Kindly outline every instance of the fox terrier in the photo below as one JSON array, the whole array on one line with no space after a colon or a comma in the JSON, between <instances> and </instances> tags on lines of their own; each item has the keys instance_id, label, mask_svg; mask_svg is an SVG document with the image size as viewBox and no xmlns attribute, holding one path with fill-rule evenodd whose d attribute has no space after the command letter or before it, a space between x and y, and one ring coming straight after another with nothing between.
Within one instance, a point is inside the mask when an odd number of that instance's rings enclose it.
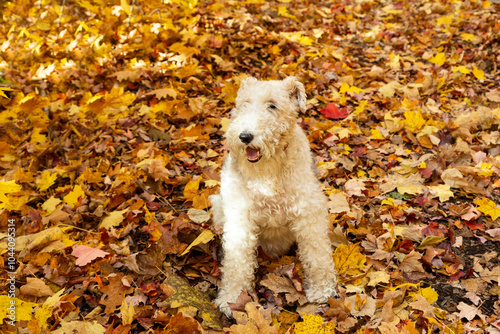
<instances>
[{"instance_id":1,"label":"fox terrier","mask_svg":"<svg viewBox=\"0 0 500 334\"><path fill-rule=\"evenodd\" d=\"M215 302L226 315L232 315L228 303L235 303L241 292L254 293L254 272L258 264L256 251L259 245L270 255L276 257L288 251L292 244L297 243L299 258L305 271L305 295L310 302L325 303L329 297L338 297L336 290L337 280L332 254L326 197L322 192L317 178L308 140L297 122L298 112L306 110L306 98L304 86L294 77L273 81L260 81L251 77L243 81L238 91L226 137L230 152L224 163L221 173L221 185L220 194L210 196L214 223L222 225L223 232L222 241L224 252L221 287Z\"/></svg>"}]
</instances>

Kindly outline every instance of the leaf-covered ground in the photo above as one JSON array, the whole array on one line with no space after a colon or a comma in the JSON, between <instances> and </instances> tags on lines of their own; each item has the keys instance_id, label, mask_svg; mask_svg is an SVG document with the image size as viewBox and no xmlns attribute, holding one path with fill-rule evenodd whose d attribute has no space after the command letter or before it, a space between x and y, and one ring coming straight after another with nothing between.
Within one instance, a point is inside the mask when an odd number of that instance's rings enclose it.
<instances>
[{"instance_id":1,"label":"leaf-covered ground","mask_svg":"<svg viewBox=\"0 0 500 334\"><path fill-rule=\"evenodd\" d=\"M3 257L0 303L0 332L14 331L7 307L15 300L18 333L353 333L500 333L499 315L500 243L500 93L499 84L500 4L496 1L370 1L273 1L121 0L33 1L2 1L0 24L0 251ZM310 140L326 195L330 198L330 216L341 300L322 305L308 305L302 290L302 270L293 250L281 259L272 259L261 251L256 276L257 301L244 295L235 306L235 320L226 319L212 305L220 279L220 231L210 229L208 196L218 190L220 167L224 158L223 135L240 79L247 75L269 80L295 75L305 84L309 108L299 119Z\"/></svg>"}]
</instances>

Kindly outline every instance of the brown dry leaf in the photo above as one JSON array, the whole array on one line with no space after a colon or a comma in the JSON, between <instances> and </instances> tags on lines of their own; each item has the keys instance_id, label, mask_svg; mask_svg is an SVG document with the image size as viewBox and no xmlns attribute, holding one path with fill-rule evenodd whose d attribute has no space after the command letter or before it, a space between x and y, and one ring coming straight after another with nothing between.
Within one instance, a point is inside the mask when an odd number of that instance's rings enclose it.
<instances>
[{"instance_id":1,"label":"brown dry leaf","mask_svg":"<svg viewBox=\"0 0 500 334\"><path fill-rule=\"evenodd\" d=\"M429 303L425 298L426 297L419 295L415 296L417 300L408 305L414 309L415 309L423 312L424 316L428 317L432 316L434 311L434 307L431 305Z\"/></svg>"},{"instance_id":2,"label":"brown dry leaf","mask_svg":"<svg viewBox=\"0 0 500 334\"><path fill-rule=\"evenodd\" d=\"M465 318L470 321L474 319L477 316L483 320L484 321L485 320L485 316L484 316L479 308L475 306L465 304L464 302L460 302L457 306L457 307L460 311L461 312L457 315L461 318Z\"/></svg>"},{"instance_id":3,"label":"brown dry leaf","mask_svg":"<svg viewBox=\"0 0 500 334\"><path fill-rule=\"evenodd\" d=\"M104 327L96 321L73 321L67 322L63 320L61 323L61 327L51 332L55 334L65 334L69 333L76 334L86 334L88 333L103 334L106 332L106 328Z\"/></svg>"},{"instance_id":4,"label":"brown dry leaf","mask_svg":"<svg viewBox=\"0 0 500 334\"><path fill-rule=\"evenodd\" d=\"M399 266L400 270L407 273L412 272L425 272L420 261L419 261L423 255L419 253L414 251L411 251L410 253L405 256L404 257Z\"/></svg>"},{"instance_id":5,"label":"brown dry leaf","mask_svg":"<svg viewBox=\"0 0 500 334\"><path fill-rule=\"evenodd\" d=\"M295 288L288 278L277 276L272 273L268 273L260 282L260 284L266 287L276 294L281 293L286 293L286 298L288 303L292 303L296 301L301 299L303 301L299 303L302 304L306 301L305 296L299 293Z\"/></svg>"},{"instance_id":6,"label":"brown dry leaf","mask_svg":"<svg viewBox=\"0 0 500 334\"><path fill-rule=\"evenodd\" d=\"M357 295L350 296L346 298L344 304L349 308L352 315L357 317L370 316L370 317L374 315L376 307L375 299L369 296L356 294Z\"/></svg>"},{"instance_id":7,"label":"brown dry leaf","mask_svg":"<svg viewBox=\"0 0 500 334\"><path fill-rule=\"evenodd\" d=\"M37 297L46 297L54 295L54 293L50 288L50 287L45 284L45 282L38 278L30 277L26 277L27 283L19 288L21 293L22 294Z\"/></svg>"},{"instance_id":8,"label":"brown dry leaf","mask_svg":"<svg viewBox=\"0 0 500 334\"><path fill-rule=\"evenodd\" d=\"M246 313L247 311L247 316L240 313L241 316L234 318L239 319L237 324L230 327L231 332L237 334L249 334L247 333L256 334L275 334L279 333L277 325L272 325L271 309L264 310L263 307L255 303L247 303L245 307Z\"/></svg>"}]
</instances>

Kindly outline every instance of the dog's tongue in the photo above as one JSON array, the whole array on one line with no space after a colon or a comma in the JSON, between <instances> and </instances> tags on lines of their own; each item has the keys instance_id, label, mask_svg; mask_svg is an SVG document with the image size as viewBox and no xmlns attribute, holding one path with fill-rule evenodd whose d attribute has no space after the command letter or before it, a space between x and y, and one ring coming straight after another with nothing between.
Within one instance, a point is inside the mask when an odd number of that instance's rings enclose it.
<instances>
[{"instance_id":1,"label":"dog's tongue","mask_svg":"<svg viewBox=\"0 0 500 334\"><path fill-rule=\"evenodd\" d=\"M247 147L246 150L246 155L248 159L249 160L254 161L252 160L257 160L259 157L259 151L260 150L256 149L250 147Z\"/></svg>"}]
</instances>

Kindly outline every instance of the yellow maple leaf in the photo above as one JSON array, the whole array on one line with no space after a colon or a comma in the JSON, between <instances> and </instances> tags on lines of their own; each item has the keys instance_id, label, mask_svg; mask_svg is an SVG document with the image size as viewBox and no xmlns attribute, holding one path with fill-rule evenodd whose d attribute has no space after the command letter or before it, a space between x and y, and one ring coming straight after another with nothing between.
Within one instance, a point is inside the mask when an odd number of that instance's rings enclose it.
<instances>
[{"instance_id":1,"label":"yellow maple leaf","mask_svg":"<svg viewBox=\"0 0 500 334\"><path fill-rule=\"evenodd\" d=\"M453 22L453 14L451 14L449 15L441 16L441 17L437 19L436 24L439 25L445 25L447 26L452 24Z\"/></svg>"},{"instance_id":2,"label":"yellow maple leaf","mask_svg":"<svg viewBox=\"0 0 500 334\"><path fill-rule=\"evenodd\" d=\"M323 319L320 315L316 315L304 313L303 317L305 321L301 322L295 323L294 332L296 334L335 334L335 324L329 322L325 323Z\"/></svg>"},{"instance_id":3,"label":"yellow maple leaf","mask_svg":"<svg viewBox=\"0 0 500 334\"><path fill-rule=\"evenodd\" d=\"M386 138L382 135L382 134L379 129L371 129L371 139L378 140L382 140Z\"/></svg>"},{"instance_id":4,"label":"yellow maple leaf","mask_svg":"<svg viewBox=\"0 0 500 334\"><path fill-rule=\"evenodd\" d=\"M425 121L421 112L419 108L416 112L414 111L409 110L405 111L404 115L405 117L405 125L411 132L415 133L419 131L425 124Z\"/></svg>"},{"instance_id":5,"label":"yellow maple leaf","mask_svg":"<svg viewBox=\"0 0 500 334\"><path fill-rule=\"evenodd\" d=\"M200 182L202 178L200 176L196 181L194 180L190 180L186 185L183 192L184 196L187 200L191 200L196 196L198 195L198 191Z\"/></svg>"},{"instance_id":6,"label":"yellow maple leaf","mask_svg":"<svg viewBox=\"0 0 500 334\"><path fill-rule=\"evenodd\" d=\"M429 62L433 63L439 66L441 66L445 63L446 59L445 53L442 52L437 54L430 59L429 58Z\"/></svg>"},{"instance_id":7,"label":"yellow maple leaf","mask_svg":"<svg viewBox=\"0 0 500 334\"><path fill-rule=\"evenodd\" d=\"M46 190L52 186L55 182L58 176L58 173L50 173L52 172L46 170L41 174L40 179L36 179L36 183L40 191L42 191Z\"/></svg>"},{"instance_id":8,"label":"yellow maple leaf","mask_svg":"<svg viewBox=\"0 0 500 334\"><path fill-rule=\"evenodd\" d=\"M78 201L80 197L84 198L85 197L85 193L80 185L78 185L78 184L74 186L72 191L65 196L64 195L63 201L69 205L73 207Z\"/></svg>"},{"instance_id":9,"label":"yellow maple leaf","mask_svg":"<svg viewBox=\"0 0 500 334\"><path fill-rule=\"evenodd\" d=\"M52 196L46 201L42 204L42 208L46 213L47 215L50 214L56 210L58 205L62 202L61 200Z\"/></svg>"},{"instance_id":10,"label":"yellow maple leaf","mask_svg":"<svg viewBox=\"0 0 500 334\"><path fill-rule=\"evenodd\" d=\"M280 6L278 9L278 15L281 16L286 17L291 19L295 19L295 16L291 14L289 14L286 6Z\"/></svg>"},{"instance_id":11,"label":"yellow maple leaf","mask_svg":"<svg viewBox=\"0 0 500 334\"><path fill-rule=\"evenodd\" d=\"M269 50L271 54L276 55L280 54L281 50L281 49L278 44L274 44L270 49L271 50Z\"/></svg>"},{"instance_id":12,"label":"yellow maple leaf","mask_svg":"<svg viewBox=\"0 0 500 334\"><path fill-rule=\"evenodd\" d=\"M133 308L133 304L131 301L129 304L123 299L120 309L120 310L122 317L122 324L124 325L128 325L132 323L134 319L135 311L134 306Z\"/></svg>"},{"instance_id":13,"label":"yellow maple leaf","mask_svg":"<svg viewBox=\"0 0 500 334\"><path fill-rule=\"evenodd\" d=\"M301 43L302 44L308 46L312 45L313 41L314 40L307 36L304 36L302 32L298 31L294 32L281 32L280 35L292 41Z\"/></svg>"},{"instance_id":14,"label":"yellow maple leaf","mask_svg":"<svg viewBox=\"0 0 500 334\"><path fill-rule=\"evenodd\" d=\"M11 211L20 211L24 204L26 204L29 200L29 195L17 196L11 195L7 195L0 193L0 209L5 209Z\"/></svg>"},{"instance_id":15,"label":"yellow maple leaf","mask_svg":"<svg viewBox=\"0 0 500 334\"><path fill-rule=\"evenodd\" d=\"M485 75L483 70L478 69L475 65L472 72L475 77L479 80L481 80L485 79Z\"/></svg>"},{"instance_id":16,"label":"yellow maple leaf","mask_svg":"<svg viewBox=\"0 0 500 334\"><path fill-rule=\"evenodd\" d=\"M5 194L10 193L17 192L21 191L21 186L18 184L13 180L11 181L0 181L0 194Z\"/></svg>"},{"instance_id":17,"label":"yellow maple leaf","mask_svg":"<svg viewBox=\"0 0 500 334\"><path fill-rule=\"evenodd\" d=\"M38 144L47 141L47 136L40 133L43 129L41 128L35 128L32 133L30 142L33 144Z\"/></svg>"},{"instance_id":18,"label":"yellow maple leaf","mask_svg":"<svg viewBox=\"0 0 500 334\"><path fill-rule=\"evenodd\" d=\"M462 33L461 36L462 40L465 41L469 41L474 42L477 38L478 37L473 34L467 33Z\"/></svg>"},{"instance_id":19,"label":"yellow maple leaf","mask_svg":"<svg viewBox=\"0 0 500 334\"><path fill-rule=\"evenodd\" d=\"M103 219L99 226L101 228L110 229L111 227L115 227L119 225L124 219L124 218L123 214L127 212L129 208L126 208L126 209L118 211L114 211L112 212L107 216Z\"/></svg>"},{"instance_id":20,"label":"yellow maple leaf","mask_svg":"<svg viewBox=\"0 0 500 334\"><path fill-rule=\"evenodd\" d=\"M361 114L364 110L368 103L368 101L366 100L364 100L359 103L359 104L355 109L353 113L356 115L357 115Z\"/></svg>"},{"instance_id":21,"label":"yellow maple leaf","mask_svg":"<svg viewBox=\"0 0 500 334\"><path fill-rule=\"evenodd\" d=\"M468 74L471 72L466 68L468 67L462 66L455 66L457 67L453 67L452 72L454 73L459 72L463 74Z\"/></svg>"},{"instance_id":22,"label":"yellow maple leaf","mask_svg":"<svg viewBox=\"0 0 500 334\"><path fill-rule=\"evenodd\" d=\"M345 93L358 94L363 92L366 91L355 86L350 86L349 84L345 83L343 83L340 88L339 91L340 94Z\"/></svg>"},{"instance_id":23,"label":"yellow maple leaf","mask_svg":"<svg viewBox=\"0 0 500 334\"><path fill-rule=\"evenodd\" d=\"M33 178L33 173L29 171L26 172L22 169L24 168L18 168L15 174L15 180L16 180L20 183L27 183L34 182L35 180L34 176ZM1 185L0 187L1 189Z\"/></svg>"},{"instance_id":24,"label":"yellow maple leaf","mask_svg":"<svg viewBox=\"0 0 500 334\"><path fill-rule=\"evenodd\" d=\"M498 207L496 203L483 197L484 198L476 199L474 200L474 204L478 205L477 209L478 211L491 217L491 218L494 222L499 216L500 218L500 207Z\"/></svg>"},{"instance_id":25,"label":"yellow maple leaf","mask_svg":"<svg viewBox=\"0 0 500 334\"><path fill-rule=\"evenodd\" d=\"M16 322L26 320L24 321L29 321L31 318L31 314L34 307L38 306L38 304L30 302L27 302L17 298L11 298L7 295L0 295L0 324L3 324L4 318L10 319ZM9 308L11 304L13 300L15 304L15 316L13 320L8 316L9 312Z\"/></svg>"},{"instance_id":26,"label":"yellow maple leaf","mask_svg":"<svg viewBox=\"0 0 500 334\"><path fill-rule=\"evenodd\" d=\"M446 184L439 184L441 185L433 186L427 186L428 189L431 190L432 198L438 197L440 201L440 202L444 202L448 201L450 197L454 197L454 193L451 190L451 189L450 185Z\"/></svg>"},{"instance_id":27,"label":"yellow maple leaf","mask_svg":"<svg viewBox=\"0 0 500 334\"><path fill-rule=\"evenodd\" d=\"M481 166L481 172L478 173L478 175L485 176L489 176L493 175L493 171L491 170L492 164L482 163Z\"/></svg>"},{"instance_id":28,"label":"yellow maple leaf","mask_svg":"<svg viewBox=\"0 0 500 334\"><path fill-rule=\"evenodd\" d=\"M366 258L360 251L358 244L344 245L346 244L340 244L336 249L334 255L333 253L333 258L337 271L341 274L355 275L360 273L359 269L365 266Z\"/></svg>"},{"instance_id":29,"label":"yellow maple leaf","mask_svg":"<svg viewBox=\"0 0 500 334\"><path fill-rule=\"evenodd\" d=\"M39 308L38 308L35 313L35 319L39 320L38 321L39 326L46 328L48 327L48 323L47 320L51 317L53 312L52 311L48 306L44 306Z\"/></svg>"}]
</instances>

